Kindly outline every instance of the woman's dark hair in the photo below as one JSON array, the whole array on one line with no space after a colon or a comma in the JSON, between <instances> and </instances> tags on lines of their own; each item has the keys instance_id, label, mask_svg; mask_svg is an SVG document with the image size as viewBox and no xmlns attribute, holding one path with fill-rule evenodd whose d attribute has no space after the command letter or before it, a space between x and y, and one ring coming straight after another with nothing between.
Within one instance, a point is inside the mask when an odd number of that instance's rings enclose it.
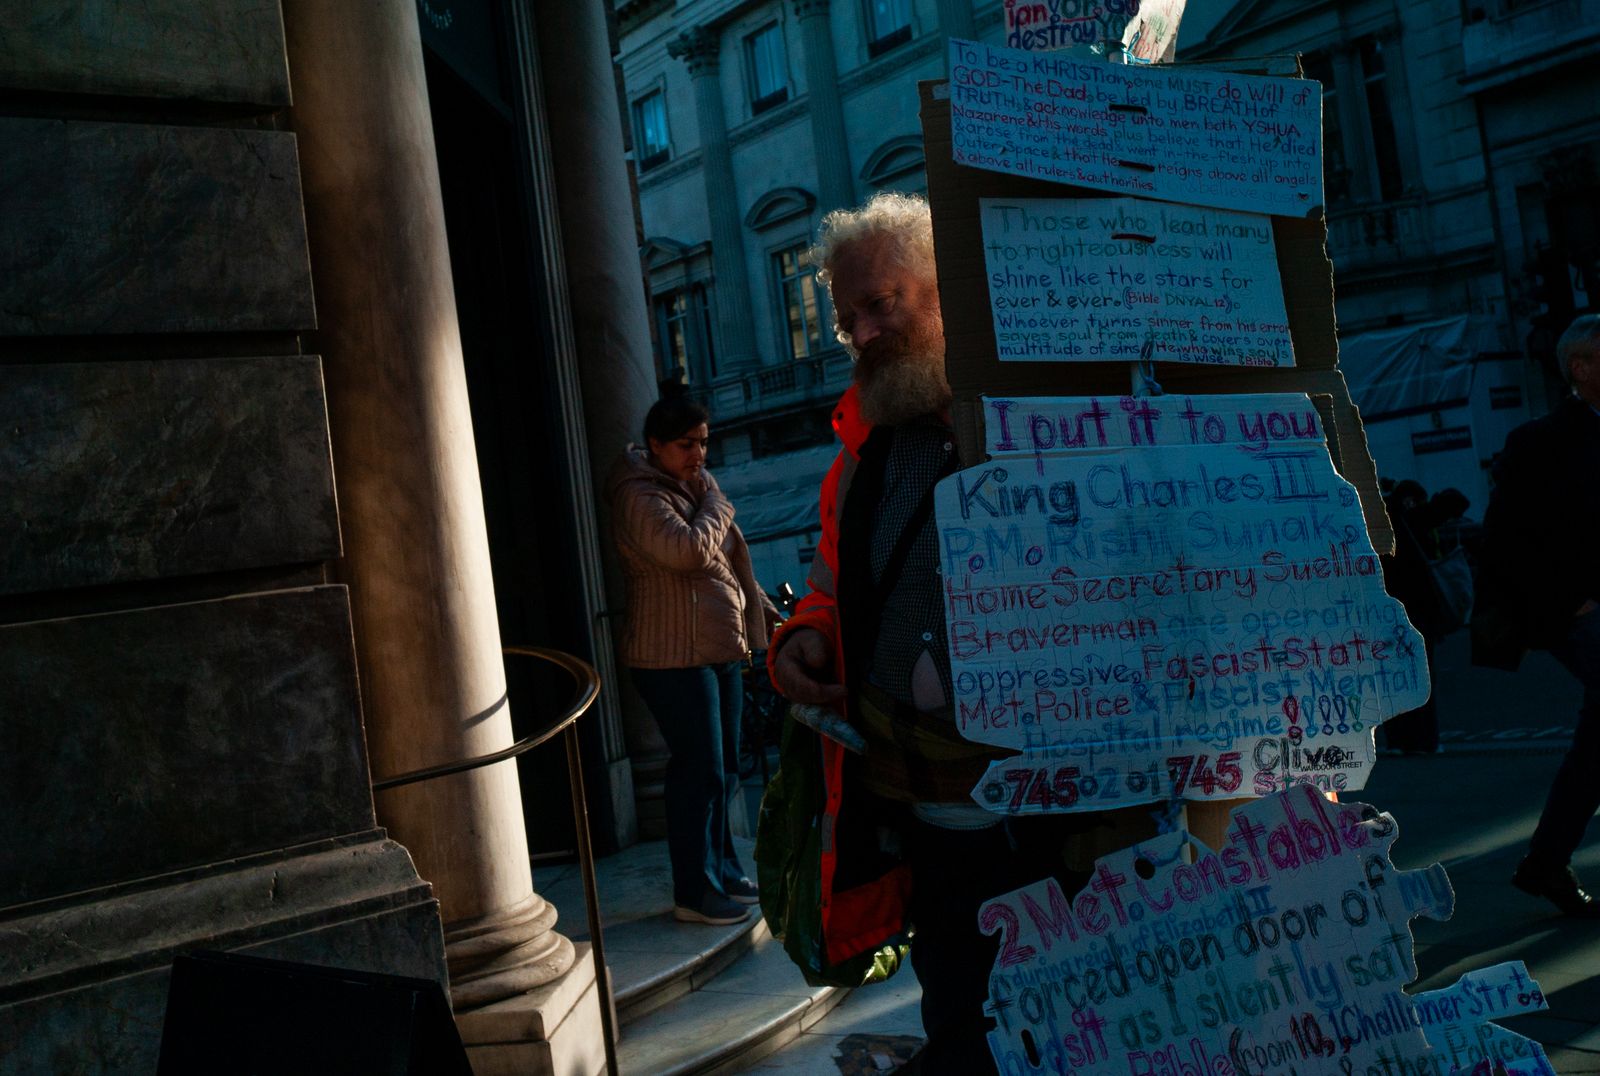
<instances>
[{"instance_id":1,"label":"woman's dark hair","mask_svg":"<svg viewBox=\"0 0 1600 1076\"><path fill-rule=\"evenodd\" d=\"M647 447L651 439L663 442L673 441L704 423L709 423L709 413L706 408L687 395L679 393L664 396L651 407L645 417L643 430Z\"/></svg>"}]
</instances>

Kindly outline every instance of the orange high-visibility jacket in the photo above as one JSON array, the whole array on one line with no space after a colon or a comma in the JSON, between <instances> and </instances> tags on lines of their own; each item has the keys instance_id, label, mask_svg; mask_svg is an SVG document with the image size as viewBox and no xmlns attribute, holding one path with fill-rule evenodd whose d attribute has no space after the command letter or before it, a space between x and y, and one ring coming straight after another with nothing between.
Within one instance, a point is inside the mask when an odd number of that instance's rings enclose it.
<instances>
[{"instance_id":1,"label":"orange high-visibility jacket","mask_svg":"<svg viewBox=\"0 0 1600 1076\"><path fill-rule=\"evenodd\" d=\"M910 887L910 868L905 862L846 890L836 891L832 883L839 867L835 829L843 799L844 746L826 737L821 739L826 797L820 837L821 922L828 961L841 962L860 953L875 950L905 932ZM831 643L836 671L845 667L836 594L839 528L844 499L855 470L861 447L874 428L860 416L857 387L851 386L834 410L832 424L843 446L822 483L820 494L821 537L808 580L810 591L797 605L795 613L777 630L768 652L769 670L788 633L800 628L812 628L822 633Z\"/></svg>"}]
</instances>

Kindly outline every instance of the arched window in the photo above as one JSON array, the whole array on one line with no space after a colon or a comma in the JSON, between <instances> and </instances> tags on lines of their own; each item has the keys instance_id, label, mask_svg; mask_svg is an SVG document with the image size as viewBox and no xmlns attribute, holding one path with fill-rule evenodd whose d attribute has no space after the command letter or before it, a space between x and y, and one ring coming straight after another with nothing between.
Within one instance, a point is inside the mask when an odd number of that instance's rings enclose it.
<instances>
[{"instance_id":1,"label":"arched window","mask_svg":"<svg viewBox=\"0 0 1600 1076\"><path fill-rule=\"evenodd\" d=\"M921 138L913 135L895 137L883 143L870 154L860 174L863 183L877 189L893 189L907 191L922 191L926 189L925 158Z\"/></svg>"},{"instance_id":2,"label":"arched window","mask_svg":"<svg viewBox=\"0 0 1600 1076\"><path fill-rule=\"evenodd\" d=\"M815 206L817 198L808 191L795 187L782 187L769 192L758 199L746 215L744 222L746 227L752 230L760 231L802 215L809 215Z\"/></svg>"}]
</instances>

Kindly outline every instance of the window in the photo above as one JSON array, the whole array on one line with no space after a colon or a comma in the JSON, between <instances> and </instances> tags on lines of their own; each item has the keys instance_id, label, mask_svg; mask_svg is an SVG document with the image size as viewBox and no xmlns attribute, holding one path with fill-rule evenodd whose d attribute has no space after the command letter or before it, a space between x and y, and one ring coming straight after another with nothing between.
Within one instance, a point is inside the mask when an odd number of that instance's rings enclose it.
<instances>
[{"instance_id":1,"label":"window","mask_svg":"<svg viewBox=\"0 0 1600 1076\"><path fill-rule=\"evenodd\" d=\"M782 103L788 99L788 84L783 39L779 25L775 21L745 37L745 48L748 88L752 116Z\"/></svg>"},{"instance_id":2,"label":"window","mask_svg":"<svg viewBox=\"0 0 1600 1076\"><path fill-rule=\"evenodd\" d=\"M1304 69L1307 77L1319 81L1322 86L1323 153L1325 198L1330 204L1346 200L1350 194L1350 169L1347 162L1339 108L1339 101L1334 72L1328 53L1315 53L1304 56Z\"/></svg>"},{"instance_id":3,"label":"window","mask_svg":"<svg viewBox=\"0 0 1600 1076\"><path fill-rule=\"evenodd\" d=\"M859 176L863 183L878 189L889 189L909 192L926 190L925 157L921 136L907 135L888 140L870 154Z\"/></svg>"},{"instance_id":4,"label":"window","mask_svg":"<svg viewBox=\"0 0 1600 1076\"><path fill-rule=\"evenodd\" d=\"M910 15L910 0L866 0L869 56L876 57L909 40L911 36Z\"/></svg>"},{"instance_id":5,"label":"window","mask_svg":"<svg viewBox=\"0 0 1600 1076\"><path fill-rule=\"evenodd\" d=\"M785 340L791 359L805 358L819 352L822 342L822 329L816 282L807 246L802 243L777 252L773 256L773 269L778 288L781 322L785 327Z\"/></svg>"},{"instance_id":6,"label":"window","mask_svg":"<svg viewBox=\"0 0 1600 1076\"><path fill-rule=\"evenodd\" d=\"M1365 86L1365 94L1374 150L1374 161L1378 183L1378 192L1383 200L1394 200L1402 195L1404 186L1397 141L1389 97L1383 42L1374 37L1366 37L1360 42L1360 57Z\"/></svg>"},{"instance_id":7,"label":"window","mask_svg":"<svg viewBox=\"0 0 1600 1076\"><path fill-rule=\"evenodd\" d=\"M664 94L659 88L633 101L633 116L635 135L635 154L640 172L665 162L670 157L670 150Z\"/></svg>"},{"instance_id":8,"label":"window","mask_svg":"<svg viewBox=\"0 0 1600 1076\"><path fill-rule=\"evenodd\" d=\"M713 379L717 374L711 331L710 308L706 289L702 284L673 291L657 298L654 304L660 363L663 377L692 383L701 378Z\"/></svg>"}]
</instances>

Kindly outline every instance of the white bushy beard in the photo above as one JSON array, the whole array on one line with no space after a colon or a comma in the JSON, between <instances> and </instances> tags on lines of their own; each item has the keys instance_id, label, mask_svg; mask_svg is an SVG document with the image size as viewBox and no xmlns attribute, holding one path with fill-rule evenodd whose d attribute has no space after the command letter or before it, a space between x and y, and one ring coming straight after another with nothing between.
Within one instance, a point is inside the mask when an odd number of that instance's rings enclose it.
<instances>
[{"instance_id":1,"label":"white bushy beard","mask_svg":"<svg viewBox=\"0 0 1600 1076\"><path fill-rule=\"evenodd\" d=\"M862 419L874 425L899 425L921 417L941 415L949 406L953 395L945 374L945 353L941 322L928 318L933 324L919 323L907 336L879 337L858 355L855 373Z\"/></svg>"}]
</instances>

